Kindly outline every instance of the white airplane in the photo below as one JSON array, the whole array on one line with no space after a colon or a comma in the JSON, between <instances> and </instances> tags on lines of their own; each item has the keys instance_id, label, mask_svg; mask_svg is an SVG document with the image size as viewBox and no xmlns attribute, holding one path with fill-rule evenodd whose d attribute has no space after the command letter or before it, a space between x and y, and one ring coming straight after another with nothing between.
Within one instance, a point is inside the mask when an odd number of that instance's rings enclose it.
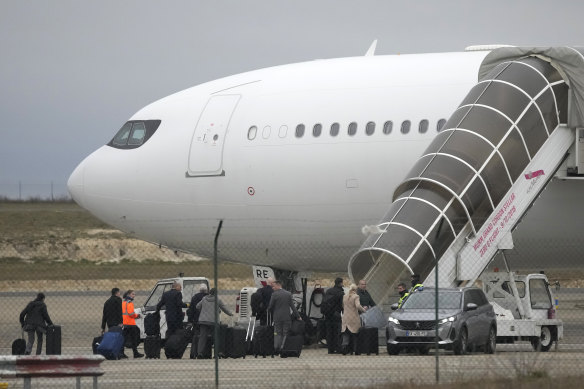
<instances>
[{"instance_id":1,"label":"white airplane","mask_svg":"<svg viewBox=\"0 0 584 389\"><path fill-rule=\"evenodd\" d=\"M224 220L219 237L219 259L297 272L346 272L349 259L364 241L362 226L376 224L389 208L394 190L477 80L478 68L489 50L471 50L466 52L410 55L372 56L313 61L258 70L216 80L184 90L148 105L133 115L111 141L94 152L78 165L69 179L68 188L75 201L103 221L138 238L175 249L212 258L214 238L219 221ZM573 216L584 190L581 182L555 180L514 235L518 264L529 266L535 252L560 258L565 254L574 255L574 248L561 243L580 240L579 218ZM522 257L521 247L538 247Z\"/></svg>"}]
</instances>

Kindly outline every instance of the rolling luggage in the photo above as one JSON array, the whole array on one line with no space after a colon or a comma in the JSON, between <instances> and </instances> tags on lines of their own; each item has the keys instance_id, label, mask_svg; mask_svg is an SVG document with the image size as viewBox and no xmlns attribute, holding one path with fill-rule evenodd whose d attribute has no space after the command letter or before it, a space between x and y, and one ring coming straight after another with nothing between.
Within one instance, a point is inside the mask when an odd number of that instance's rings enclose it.
<instances>
[{"instance_id":1,"label":"rolling luggage","mask_svg":"<svg viewBox=\"0 0 584 389\"><path fill-rule=\"evenodd\" d=\"M94 337L92 343L92 348L93 354L98 354L97 349L99 345L102 341L103 340L103 336L97 336L99 337Z\"/></svg>"},{"instance_id":2,"label":"rolling luggage","mask_svg":"<svg viewBox=\"0 0 584 389\"><path fill-rule=\"evenodd\" d=\"M378 327L361 327L357 335L355 353L356 355L365 354L369 355L374 354L379 355L378 334Z\"/></svg>"},{"instance_id":3,"label":"rolling luggage","mask_svg":"<svg viewBox=\"0 0 584 389\"><path fill-rule=\"evenodd\" d=\"M248 324L246 334L246 354L249 355L253 355L253 337L255 329L256 323L256 317L254 316L250 316Z\"/></svg>"},{"instance_id":4,"label":"rolling luggage","mask_svg":"<svg viewBox=\"0 0 584 389\"><path fill-rule=\"evenodd\" d=\"M289 330L290 335L304 335L305 331L305 327L306 325L304 321L294 319L291 323L290 332Z\"/></svg>"},{"instance_id":5,"label":"rolling luggage","mask_svg":"<svg viewBox=\"0 0 584 389\"><path fill-rule=\"evenodd\" d=\"M159 359L161 350L161 339L160 335L147 335L144 341L144 351L146 359Z\"/></svg>"},{"instance_id":6,"label":"rolling luggage","mask_svg":"<svg viewBox=\"0 0 584 389\"><path fill-rule=\"evenodd\" d=\"M268 355L274 356L274 340L273 327L269 326L256 326L254 331L252 343L253 347L253 353L256 358L260 355L265 358Z\"/></svg>"},{"instance_id":7,"label":"rolling luggage","mask_svg":"<svg viewBox=\"0 0 584 389\"><path fill-rule=\"evenodd\" d=\"M282 358L291 357L300 357L302 347L304 343L304 335L286 335L283 340L283 345L280 351L280 355Z\"/></svg>"},{"instance_id":8,"label":"rolling luggage","mask_svg":"<svg viewBox=\"0 0 584 389\"><path fill-rule=\"evenodd\" d=\"M122 334L122 328L118 326L109 327L109 331L105 333L101 342L97 348L97 353L103 355L106 359L113 360L117 360L122 352L124 344L124 338Z\"/></svg>"},{"instance_id":9,"label":"rolling luggage","mask_svg":"<svg viewBox=\"0 0 584 389\"><path fill-rule=\"evenodd\" d=\"M164 347L165 354L167 359L181 359L186 349L191 338L190 339L191 332L186 329L177 329L166 341Z\"/></svg>"},{"instance_id":10,"label":"rolling luggage","mask_svg":"<svg viewBox=\"0 0 584 389\"><path fill-rule=\"evenodd\" d=\"M26 350L26 342L24 338L24 333L22 333L20 338L17 339L12 342L12 355L24 355Z\"/></svg>"},{"instance_id":11,"label":"rolling luggage","mask_svg":"<svg viewBox=\"0 0 584 389\"><path fill-rule=\"evenodd\" d=\"M247 351L247 347L246 338L247 332L245 328L237 327L227 327L225 333L225 343L224 356L228 358L245 358Z\"/></svg>"},{"instance_id":12,"label":"rolling luggage","mask_svg":"<svg viewBox=\"0 0 584 389\"><path fill-rule=\"evenodd\" d=\"M144 321L144 329L147 336L152 336L161 334L160 333L160 314L158 313L150 313L145 316Z\"/></svg>"},{"instance_id":13,"label":"rolling luggage","mask_svg":"<svg viewBox=\"0 0 584 389\"><path fill-rule=\"evenodd\" d=\"M47 328L46 335L46 355L61 355L61 326L57 325L52 325Z\"/></svg>"}]
</instances>

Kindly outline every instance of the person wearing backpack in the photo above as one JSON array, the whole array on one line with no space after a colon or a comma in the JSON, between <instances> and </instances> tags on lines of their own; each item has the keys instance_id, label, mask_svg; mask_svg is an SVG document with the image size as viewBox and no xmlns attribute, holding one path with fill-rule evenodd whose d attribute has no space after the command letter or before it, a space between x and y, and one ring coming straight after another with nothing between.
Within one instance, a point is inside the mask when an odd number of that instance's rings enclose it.
<instances>
[{"instance_id":1,"label":"person wearing backpack","mask_svg":"<svg viewBox=\"0 0 584 389\"><path fill-rule=\"evenodd\" d=\"M334 286L328 289L325 293L324 299L321 305L321 312L325 318L326 339L329 354L333 354L340 353L340 342L342 319L341 313L343 309L343 298L344 294L343 285L343 279L339 277L334 280Z\"/></svg>"}]
</instances>

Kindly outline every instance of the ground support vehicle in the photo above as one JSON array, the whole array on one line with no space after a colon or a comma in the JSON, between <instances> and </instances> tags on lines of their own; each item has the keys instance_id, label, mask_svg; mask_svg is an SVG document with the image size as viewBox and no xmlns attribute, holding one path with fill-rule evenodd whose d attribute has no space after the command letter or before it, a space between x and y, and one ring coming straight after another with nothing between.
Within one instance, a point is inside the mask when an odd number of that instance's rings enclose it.
<instances>
[{"instance_id":1,"label":"ground support vehicle","mask_svg":"<svg viewBox=\"0 0 584 389\"><path fill-rule=\"evenodd\" d=\"M147 314L152 313L156 310L156 306L160 300L163 293L171 289L174 282L178 281L182 286L183 303L190 303L192 296L200 291L201 286L206 286L209 291L209 280L204 277L184 277L181 272L179 277L163 279L158 281L151 291L143 306L135 309L136 313L140 314L140 318L136 319L136 324L140 329L140 338L142 342L146 337L144 329L144 318ZM165 310L163 308L160 312L160 326L161 338L164 339L166 331L166 318L164 314ZM184 321L187 322L186 312L186 308L184 308L185 316Z\"/></svg>"},{"instance_id":2,"label":"ground support vehicle","mask_svg":"<svg viewBox=\"0 0 584 389\"><path fill-rule=\"evenodd\" d=\"M530 341L534 349L538 351L549 351L555 341L556 343L563 338L563 322L556 317L557 301L554 297L552 288L545 274L541 273L537 274L519 275L512 272L485 272L479 279L482 283L483 289L494 308L497 318L497 343L514 343L515 341L526 340Z\"/></svg>"}]
</instances>

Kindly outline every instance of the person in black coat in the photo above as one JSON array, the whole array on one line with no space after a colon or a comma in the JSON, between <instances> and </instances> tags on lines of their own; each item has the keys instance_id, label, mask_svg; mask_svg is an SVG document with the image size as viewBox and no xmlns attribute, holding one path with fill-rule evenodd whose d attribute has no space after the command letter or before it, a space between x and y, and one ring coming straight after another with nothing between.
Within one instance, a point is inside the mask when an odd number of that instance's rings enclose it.
<instances>
[{"instance_id":1,"label":"person in black coat","mask_svg":"<svg viewBox=\"0 0 584 389\"><path fill-rule=\"evenodd\" d=\"M20 323L23 330L27 332L28 336L28 340L25 351L25 355L30 355L33 347L36 333L38 341L36 351L36 355L40 355L42 351L43 335L46 332L47 326L52 326L53 324L49 316L46 305L44 302L45 296L43 293L38 293L36 299L30 302L20 314Z\"/></svg>"},{"instance_id":2,"label":"person in black coat","mask_svg":"<svg viewBox=\"0 0 584 389\"><path fill-rule=\"evenodd\" d=\"M256 308L256 319L260 321L260 325L268 325L267 318L267 308L269 305L272 295L273 291L273 287L275 280L271 277L266 279L266 284L262 288L258 289L257 293L261 296L261 301Z\"/></svg>"},{"instance_id":3,"label":"person in black coat","mask_svg":"<svg viewBox=\"0 0 584 389\"><path fill-rule=\"evenodd\" d=\"M102 329L102 335L105 331L106 325L107 324L108 329L114 326L118 326L123 323L122 310L122 300L120 296L120 288L113 288L111 291L111 296L104 304L103 309L101 329Z\"/></svg>"},{"instance_id":4,"label":"person in black coat","mask_svg":"<svg viewBox=\"0 0 584 389\"><path fill-rule=\"evenodd\" d=\"M178 329L182 328L182 326L184 315L182 308L186 308L187 304L183 302L182 290L182 286L179 282L175 281L171 290L164 293L156 307L156 312L159 313L163 306L165 309L165 313L167 325L166 338L167 339Z\"/></svg>"},{"instance_id":5,"label":"person in black coat","mask_svg":"<svg viewBox=\"0 0 584 389\"><path fill-rule=\"evenodd\" d=\"M342 278L335 278L334 286L328 289L325 294L323 304L326 304L325 320L326 338L329 355L330 354L340 353L340 341L342 321L341 313L343 310L343 298L344 294Z\"/></svg>"}]
</instances>

